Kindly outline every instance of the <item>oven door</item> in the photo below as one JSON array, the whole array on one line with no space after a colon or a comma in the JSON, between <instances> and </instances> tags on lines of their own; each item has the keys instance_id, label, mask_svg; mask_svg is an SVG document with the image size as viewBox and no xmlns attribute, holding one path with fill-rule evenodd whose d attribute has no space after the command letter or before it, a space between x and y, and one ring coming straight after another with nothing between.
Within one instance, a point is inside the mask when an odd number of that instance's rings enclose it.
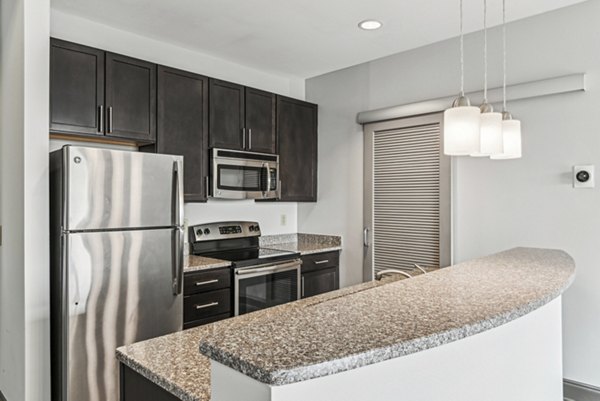
<instances>
[{"instance_id":1,"label":"oven door","mask_svg":"<svg viewBox=\"0 0 600 401\"><path fill-rule=\"evenodd\" d=\"M279 195L279 169L278 156L247 152L243 152L220 149L213 149L212 178L213 187L212 194L213 198L236 199L277 199Z\"/></svg>"},{"instance_id":2,"label":"oven door","mask_svg":"<svg viewBox=\"0 0 600 401\"><path fill-rule=\"evenodd\" d=\"M234 296L234 312L235 316L282 304L300 299L300 268L302 263L300 259L296 259L291 261L274 263L237 269L235 271Z\"/></svg>"}]
</instances>

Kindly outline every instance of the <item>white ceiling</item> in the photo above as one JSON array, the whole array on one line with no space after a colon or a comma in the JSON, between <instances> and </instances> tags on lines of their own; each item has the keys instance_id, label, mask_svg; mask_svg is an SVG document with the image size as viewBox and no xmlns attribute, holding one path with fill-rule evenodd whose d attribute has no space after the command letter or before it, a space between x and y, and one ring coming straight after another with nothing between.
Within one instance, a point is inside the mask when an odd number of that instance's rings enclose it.
<instances>
[{"instance_id":1,"label":"white ceiling","mask_svg":"<svg viewBox=\"0 0 600 401\"><path fill-rule=\"evenodd\" d=\"M458 35L458 0L100 0L51 0L53 8L122 29L169 42L244 65L269 72L306 78L314 76L453 37ZM583 0L507 0L508 18L514 20L523 18L573 4ZM482 0L464 0L465 18L465 29L468 33L482 28ZM490 26L501 22L501 0L488 0ZM377 31L361 31L356 24L367 17L383 21L383 28Z\"/></svg>"}]
</instances>

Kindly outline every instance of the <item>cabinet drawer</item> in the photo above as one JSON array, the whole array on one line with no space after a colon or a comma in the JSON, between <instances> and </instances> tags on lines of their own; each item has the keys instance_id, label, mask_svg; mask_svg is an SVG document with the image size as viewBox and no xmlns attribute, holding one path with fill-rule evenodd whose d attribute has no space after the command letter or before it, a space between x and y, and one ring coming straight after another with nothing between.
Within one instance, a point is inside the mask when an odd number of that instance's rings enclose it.
<instances>
[{"instance_id":1,"label":"cabinet drawer","mask_svg":"<svg viewBox=\"0 0 600 401\"><path fill-rule=\"evenodd\" d=\"M202 319L192 321L184 323L183 328L185 330L207 324L215 322L226 319L230 317L231 317L231 313L227 313L223 314L217 315Z\"/></svg>"},{"instance_id":2,"label":"cabinet drawer","mask_svg":"<svg viewBox=\"0 0 600 401\"><path fill-rule=\"evenodd\" d=\"M221 314L230 313L231 294L229 289L223 289L189 296L184 298L184 322L189 322L202 319Z\"/></svg>"},{"instance_id":3,"label":"cabinet drawer","mask_svg":"<svg viewBox=\"0 0 600 401\"><path fill-rule=\"evenodd\" d=\"M320 269L330 268L339 266L339 251L331 251L333 252L328 252L308 255L302 256L302 273L307 272L315 270Z\"/></svg>"},{"instance_id":4,"label":"cabinet drawer","mask_svg":"<svg viewBox=\"0 0 600 401\"><path fill-rule=\"evenodd\" d=\"M223 269L216 269L190 273L186 273L184 276L184 295L189 295L231 287L231 272L230 268L225 268Z\"/></svg>"}]
</instances>

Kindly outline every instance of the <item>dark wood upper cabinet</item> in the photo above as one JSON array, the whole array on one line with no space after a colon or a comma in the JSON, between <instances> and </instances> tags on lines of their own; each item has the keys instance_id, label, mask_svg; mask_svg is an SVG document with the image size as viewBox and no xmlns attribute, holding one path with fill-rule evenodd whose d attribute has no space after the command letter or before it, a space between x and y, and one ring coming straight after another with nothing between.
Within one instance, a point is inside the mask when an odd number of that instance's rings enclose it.
<instances>
[{"instance_id":1,"label":"dark wood upper cabinet","mask_svg":"<svg viewBox=\"0 0 600 401\"><path fill-rule=\"evenodd\" d=\"M244 86L224 81L213 79L209 79L209 96L210 100L209 105L209 135L210 147L244 150L246 146L246 141L244 129L245 113L245 102Z\"/></svg>"},{"instance_id":2,"label":"dark wood upper cabinet","mask_svg":"<svg viewBox=\"0 0 600 401\"><path fill-rule=\"evenodd\" d=\"M89 137L105 136L143 144L153 143L156 136L156 68L155 64L52 38L50 44L50 116L49 129L51 133L68 134Z\"/></svg>"},{"instance_id":3,"label":"dark wood upper cabinet","mask_svg":"<svg viewBox=\"0 0 600 401\"><path fill-rule=\"evenodd\" d=\"M76 133L86 135L103 135L102 114L104 103L104 51L52 38L50 48L50 131L57 133Z\"/></svg>"},{"instance_id":4,"label":"dark wood upper cabinet","mask_svg":"<svg viewBox=\"0 0 600 401\"><path fill-rule=\"evenodd\" d=\"M276 95L271 93L220 80L210 79L209 124L209 135L210 147L233 149L269 153L276 153L277 147L276 118Z\"/></svg>"},{"instance_id":5,"label":"dark wood upper cabinet","mask_svg":"<svg viewBox=\"0 0 600 401\"><path fill-rule=\"evenodd\" d=\"M156 135L156 64L151 63L112 53L106 53L106 136L131 139L143 142L154 142Z\"/></svg>"},{"instance_id":6,"label":"dark wood upper cabinet","mask_svg":"<svg viewBox=\"0 0 600 401\"><path fill-rule=\"evenodd\" d=\"M157 103L157 131L156 144L142 148L141 150L167 154L184 155L184 201L189 202L201 202L207 200L206 183L208 172L208 78L203 76L167 67L158 66Z\"/></svg>"},{"instance_id":7,"label":"dark wood upper cabinet","mask_svg":"<svg viewBox=\"0 0 600 401\"><path fill-rule=\"evenodd\" d=\"M278 145L280 160L281 201L308 202L317 202L317 168L318 160L317 155L318 139L317 135L318 117L318 105L282 96L277 96L277 123Z\"/></svg>"},{"instance_id":8,"label":"dark wood upper cabinet","mask_svg":"<svg viewBox=\"0 0 600 401\"><path fill-rule=\"evenodd\" d=\"M276 95L271 93L247 87L245 90L245 125L247 137L246 144L246 149L251 151L275 154L277 152L276 115Z\"/></svg>"}]
</instances>

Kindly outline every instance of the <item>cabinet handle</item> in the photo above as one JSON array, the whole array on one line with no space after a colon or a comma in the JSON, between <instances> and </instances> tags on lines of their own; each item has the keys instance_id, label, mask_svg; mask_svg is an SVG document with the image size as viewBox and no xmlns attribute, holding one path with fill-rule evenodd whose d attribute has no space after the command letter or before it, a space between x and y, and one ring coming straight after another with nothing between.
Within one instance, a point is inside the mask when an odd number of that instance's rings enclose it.
<instances>
[{"instance_id":1,"label":"cabinet handle","mask_svg":"<svg viewBox=\"0 0 600 401\"><path fill-rule=\"evenodd\" d=\"M215 306L219 305L219 302L212 302L208 304L199 305L195 305L195 309L198 310Z\"/></svg>"},{"instance_id":2,"label":"cabinet handle","mask_svg":"<svg viewBox=\"0 0 600 401\"><path fill-rule=\"evenodd\" d=\"M218 279L212 279L214 280L210 280L199 282L195 282L195 286L201 286L216 283L220 282L219 281Z\"/></svg>"},{"instance_id":3,"label":"cabinet handle","mask_svg":"<svg viewBox=\"0 0 600 401\"><path fill-rule=\"evenodd\" d=\"M113 130L113 117L112 106L109 106L107 112L108 116L107 121L108 119L107 125L108 125L107 129L107 133L111 134Z\"/></svg>"},{"instance_id":4,"label":"cabinet handle","mask_svg":"<svg viewBox=\"0 0 600 401\"><path fill-rule=\"evenodd\" d=\"M305 294L305 277L303 276L301 276L301 297L304 298Z\"/></svg>"},{"instance_id":5,"label":"cabinet handle","mask_svg":"<svg viewBox=\"0 0 600 401\"><path fill-rule=\"evenodd\" d=\"M98 109L98 124L99 128L98 131L99 133L103 133L104 131L104 109L103 105L100 105Z\"/></svg>"},{"instance_id":6,"label":"cabinet handle","mask_svg":"<svg viewBox=\"0 0 600 401\"><path fill-rule=\"evenodd\" d=\"M329 262L329 260L322 260L318 261L313 262L318 265L320 264L324 264Z\"/></svg>"},{"instance_id":7,"label":"cabinet handle","mask_svg":"<svg viewBox=\"0 0 600 401\"><path fill-rule=\"evenodd\" d=\"M206 190L205 194L207 198L209 197L210 189L210 185L209 176L206 176L205 179L205 184Z\"/></svg>"},{"instance_id":8,"label":"cabinet handle","mask_svg":"<svg viewBox=\"0 0 600 401\"><path fill-rule=\"evenodd\" d=\"M242 148L245 149L246 147L246 129L244 128L242 128L242 138L243 144Z\"/></svg>"},{"instance_id":9,"label":"cabinet handle","mask_svg":"<svg viewBox=\"0 0 600 401\"><path fill-rule=\"evenodd\" d=\"M251 150L252 148L252 131L251 129L247 130L249 131L249 145L248 150Z\"/></svg>"}]
</instances>

